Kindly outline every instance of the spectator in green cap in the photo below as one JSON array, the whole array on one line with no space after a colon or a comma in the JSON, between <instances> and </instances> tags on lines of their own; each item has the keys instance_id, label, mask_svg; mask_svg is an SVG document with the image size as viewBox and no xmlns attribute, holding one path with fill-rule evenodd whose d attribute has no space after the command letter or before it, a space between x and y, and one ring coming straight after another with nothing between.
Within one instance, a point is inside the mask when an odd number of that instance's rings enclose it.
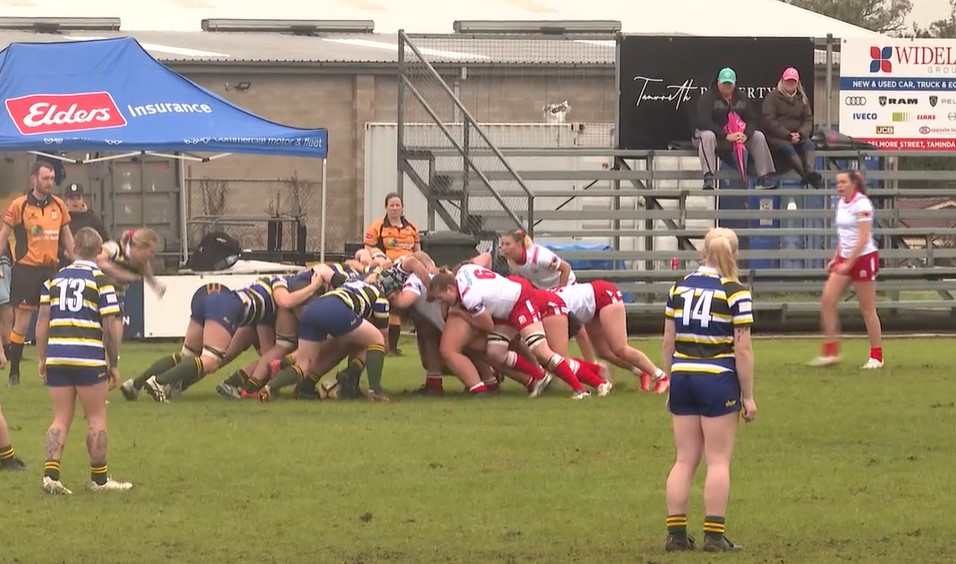
<instances>
[{"instance_id":1,"label":"spectator in green cap","mask_svg":"<svg viewBox=\"0 0 956 564\"><path fill-rule=\"evenodd\" d=\"M702 94L697 104L696 129L694 135L694 143L697 148L704 177L704 189L714 189L714 174L718 167L717 154L731 152L735 143L745 144L757 172L759 186L767 188L776 187L776 173L771 152L763 132L757 129L759 119L750 99L743 91L737 88L737 73L731 68L727 67L720 70L710 89ZM747 125L742 133L729 133L725 131L731 112L735 112Z\"/></svg>"}]
</instances>

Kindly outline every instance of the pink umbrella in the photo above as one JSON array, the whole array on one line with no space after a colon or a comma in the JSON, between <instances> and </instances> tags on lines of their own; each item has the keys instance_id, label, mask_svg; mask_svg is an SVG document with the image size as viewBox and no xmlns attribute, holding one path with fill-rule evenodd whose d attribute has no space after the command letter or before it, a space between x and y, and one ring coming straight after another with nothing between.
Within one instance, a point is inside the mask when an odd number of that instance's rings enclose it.
<instances>
[{"instance_id":1,"label":"pink umbrella","mask_svg":"<svg viewBox=\"0 0 956 564\"><path fill-rule=\"evenodd\" d=\"M747 173L748 154L745 143L737 142L734 145L734 152L744 189L749 186L749 181ZM728 115L728 121L724 128L728 134L737 133L743 133L746 129L746 123L736 112L732 111Z\"/></svg>"}]
</instances>

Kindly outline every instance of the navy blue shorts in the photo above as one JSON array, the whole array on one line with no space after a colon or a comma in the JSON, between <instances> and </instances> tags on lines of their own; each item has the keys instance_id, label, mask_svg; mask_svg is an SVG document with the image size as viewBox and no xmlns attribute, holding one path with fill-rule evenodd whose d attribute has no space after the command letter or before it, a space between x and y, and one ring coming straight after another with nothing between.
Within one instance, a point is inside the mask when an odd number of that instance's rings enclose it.
<instances>
[{"instance_id":1,"label":"navy blue shorts","mask_svg":"<svg viewBox=\"0 0 956 564\"><path fill-rule=\"evenodd\" d=\"M195 293L191 302L191 319L201 324L211 320L223 326L232 336L237 331L244 314L244 307L240 298L233 292L228 290L214 293L207 293L204 287Z\"/></svg>"},{"instance_id":2,"label":"navy blue shorts","mask_svg":"<svg viewBox=\"0 0 956 564\"><path fill-rule=\"evenodd\" d=\"M686 416L718 417L741 410L740 388L736 373L728 371L720 374L685 373L677 372L670 375L669 410L673 415Z\"/></svg>"},{"instance_id":3,"label":"navy blue shorts","mask_svg":"<svg viewBox=\"0 0 956 564\"><path fill-rule=\"evenodd\" d=\"M96 385L107 381L107 370L105 366L99 367L91 367L53 366L48 365L47 370L46 385L49 387L87 387Z\"/></svg>"},{"instance_id":4,"label":"navy blue shorts","mask_svg":"<svg viewBox=\"0 0 956 564\"><path fill-rule=\"evenodd\" d=\"M337 297L327 296L316 299L305 307L300 315L298 334L301 340L317 342L322 341L329 337L339 337L347 334L358 328L362 323L362 319L355 314L350 307Z\"/></svg>"}]
</instances>

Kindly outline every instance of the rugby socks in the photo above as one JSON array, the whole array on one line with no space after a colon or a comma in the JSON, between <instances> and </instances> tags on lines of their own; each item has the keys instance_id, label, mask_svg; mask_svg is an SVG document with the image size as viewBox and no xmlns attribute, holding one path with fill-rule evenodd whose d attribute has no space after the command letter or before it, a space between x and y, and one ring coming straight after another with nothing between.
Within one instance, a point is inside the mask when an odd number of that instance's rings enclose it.
<instances>
[{"instance_id":1,"label":"rugby socks","mask_svg":"<svg viewBox=\"0 0 956 564\"><path fill-rule=\"evenodd\" d=\"M873 359L878 361L883 362L883 352L882 347L870 347L870 353L869 357Z\"/></svg>"},{"instance_id":2,"label":"rugby socks","mask_svg":"<svg viewBox=\"0 0 956 564\"><path fill-rule=\"evenodd\" d=\"M44 464L44 476L49 478L54 481L60 481L60 460L50 460L46 460Z\"/></svg>"},{"instance_id":3,"label":"rugby socks","mask_svg":"<svg viewBox=\"0 0 956 564\"><path fill-rule=\"evenodd\" d=\"M295 365L295 355L291 353L282 357L280 364L280 368L286 368Z\"/></svg>"},{"instance_id":4,"label":"rugby socks","mask_svg":"<svg viewBox=\"0 0 956 564\"><path fill-rule=\"evenodd\" d=\"M425 389L429 391L443 391L443 378L442 374L427 373L425 381Z\"/></svg>"},{"instance_id":5,"label":"rugby socks","mask_svg":"<svg viewBox=\"0 0 956 564\"><path fill-rule=\"evenodd\" d=\"M822 348L822 356L827 357L834 357L839 356L839 343L836 341L828 341L823 343Z\"/></svg>"},{"instance_id":6,"label":"rugby socks","mask_svg":"<svg viewBox=\"0 0 956 564\"><path fill-rule=\"evenodd\" d=\"M24 348L25 336L13 330L10 335L10 342L7 351L7 356L10 367L10 374L19 374L20 370L20 365Z\"/></svg>"},{"instance_id":7,"label":"rugby socks","mask_svg":"<svg viewBox=\"0 0 956 564\"><path fill-rule=\"evenodd\" d=\"M224 383L237 388L242 386L249 378L249 376L244 369L241 368L232 374L224 380Z\"/></svg>"},{"instance_id":8,"label":"rugby socks","mask_svg":"<svg viewBox=\"0 0 956 564\"><path fill-rule=\"evenodd\" d=\"M15 451L11 445L6 445L8 446L0 447L0 464L5 464L11 461L15 458Z\"/></svg>"},{"instance_id":9,"label":"rugby socks","mask_svg":"<svg viewBox=\"0 0 956 564\"><path fill-rule=\"evenodd\" d=\"M567 360L555 353L551 358L548 364L551 372L563 380L576 392L585 392L586 390L573 371Z\"/></svg>"},{"instance_id":10,"label":"rugby socks","mask_svg":"<svg viewBox=\"0 0 956 564\"><path fill-rule=\"evenodd\" d=\"M263 387L264 383L255 377L256 376L249 375L241 385L242 390L248 393L256 393ZM277 376L282 372L281 371L275 375ZM268 381L268 376L265 380Z\"/></svg>"},{"instance_id":11,"label":"rugby socks","mask_svg":"<svg viewBox=\"0 0 956 564\"><path fill-rule=\"evenodd\" d=\"M145 383L151 376L163 374L165 372L172 369L182 361L182 355L178 353L163 357L154 362L149 368L134 379L134 388L139 391L144 387Z\"/></svg>"},{"instance_id":12,"label":"rugby socks","mask_svg":"<svg viewBox=\"0 0 956 564\"><path fill-rule=\"evenodd\" d=\"M686 514L681 514L677 515L668 515L665 520L668 534L669 537L673 537L680 540L686 539L687 535L687 526L688 520Z\"/></svg>"},{"instance_id":13,"label":"rugby socks","mask_svg":"<svg viewBox=\"0 0 956 564\"><path fill-rule=\"evenodd\" d=\"M160 384L165 385L192 380L197 381L202 378L204 374L202 362L200 357L191 357L178 364L172 368L160 374L156 377L156 381Z\"/></svg>"},{"instance_id":14,"label":"rugby socks","mask_svg":"<svg viewBox=\"0 0 956 564\"><path fill-rule=\"evenodd\" d=\"M544 371L530 362L517 352L513 351L509 351L505 360L505 365L515 369L531 377L532 379L537 380L544 378Z\"/></svg>"},{"instance_id":15,"label":"rugby socks","mask_svg":"<svg viewBox=\"0 0 956 564\"><path fill-rule=\"evenodd\" d=\"M469 394L475 395L488 392L489 390L485 382L480 382L469 388Z\"/></svg>"},{"instance_id":16,"label":"rugby socks","mask_svg":"<svg viewBox=\"0 0 956 564\"><path fill-rule=\"evenodd\" d=\"M98 485L105 485L108 479L108 467L105 461L101 463L91 463L90 471L91 473L91 481Z\"/></svg>"},{"instance_id":17,"label":"rugby socks","mask_svg":"<svg viewBox=\"0 0 956 564\"><path fill-rule=\"evenodd\" d=\"M380 345L372 345L368 347L366 354L366 368L368 377L369 389L374 392L378 393L382 393L381 383L385 354L385 347Z\"/></svg>"},{"instance_id":18,"label":"rugby socks","mask_svg":"<svg viewBox=\"0 0 956 564\"><path fill-rule=\"evenodd\" d=\"M710 540L719 541L724 538L725 530L725 517L721 516L705 516L704 528L705 540Z\"/></svg>"},{"instance_id":19,"label":"rugby socks","mask_svg":"<svg viewBox=\"0 0 956 564\"><path fill-rule=\"evenodd\" d=\"M293 366L281 369L272 379L268 384L270 390L274 392L291 385L298 384L304 377L304 372L300 367L293 365Z\"/></svg>"},{"instance_id":20,"label":"rugby socks","mask_svg":"<svg viewBox=\"0 0 956 564\"><path fill-rule=\"evenodd\" d=\"M398 346L401 334L401 330L402 328L400 324L396 324L392 325L389 325L388 332L388 341L389 353L396 354L398 350Z\"/></svg>"},{"instance_id":21,"label":"rugby socks","mask_svg":"<svg viewBox=\"0 0 956 564\"><path fill-rule=\"evenodd\" d=\"M607 382L591 369L588 365L593 363L587 363L581 359L573 358L568 358L566 361L580 382L589 386L597 387Z\"/></svg>"}]
</instances>

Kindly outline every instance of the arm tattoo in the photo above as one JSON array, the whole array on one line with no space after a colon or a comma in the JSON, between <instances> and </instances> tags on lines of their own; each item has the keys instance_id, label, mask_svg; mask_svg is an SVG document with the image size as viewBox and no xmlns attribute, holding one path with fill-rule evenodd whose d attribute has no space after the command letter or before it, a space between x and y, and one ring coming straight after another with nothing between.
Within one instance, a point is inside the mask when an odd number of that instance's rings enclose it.
<instances>
[{"instance_id":1,"label":"arm tattoo","mask_svg":"<svg viewBox=\"0 0 956 564\"><path fill-rule=\"evenodd\" d=\"M46 460L58 460L62 452L62 438L63 432L59 429L49 429L46 435Z\"/></svg>"},{"instance_id":2,"label":"arm tattoo","mask_svg":"<svg viewBox=\"0 0 956 564\"><path fill-rule=\"evenodd\" d=\"M742 327L738 328L735 328L735 340L739 340L750 333L750 327Z\"/></svg>"}]
</instances>

